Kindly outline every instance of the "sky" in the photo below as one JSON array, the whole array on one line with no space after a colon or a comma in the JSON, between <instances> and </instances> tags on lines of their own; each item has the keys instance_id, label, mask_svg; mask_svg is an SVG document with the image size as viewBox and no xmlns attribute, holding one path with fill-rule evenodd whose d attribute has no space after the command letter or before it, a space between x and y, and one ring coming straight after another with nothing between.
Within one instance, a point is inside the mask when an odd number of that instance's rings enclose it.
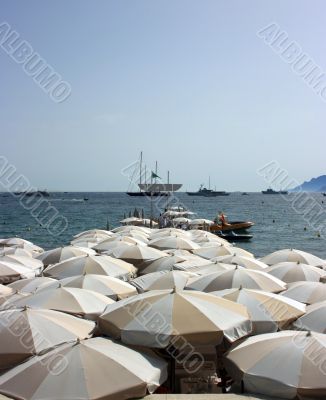
<instances>
[{"instance_id":1,"label":"sky","mask_svg":"<svg viewBox=\"0 0 326 400\"><path fill-rule=\"evenodd\" d=\"M32 1L0 0L0 25L5 22L24 39L71 88L71 95L60 103L53 100L4 49L0 46L0 121L1 155L37 188L67 191L126 191L129 183L123 171L138 158L141 150L148 170L153 169L157 159L160 176L165 177L169 169L172 181L183 184L183 190L195 190L210 177L212 186L219 190L259 191L270 185L256 171L273 160L293 179L302 182L325 173L325 143L326 101L295 72L291 66L256 33L273 23L286 33L290 41L295 41L322 71L326 70L326 3L322 0L100 0Z\"/></svg>"}]
</instances>

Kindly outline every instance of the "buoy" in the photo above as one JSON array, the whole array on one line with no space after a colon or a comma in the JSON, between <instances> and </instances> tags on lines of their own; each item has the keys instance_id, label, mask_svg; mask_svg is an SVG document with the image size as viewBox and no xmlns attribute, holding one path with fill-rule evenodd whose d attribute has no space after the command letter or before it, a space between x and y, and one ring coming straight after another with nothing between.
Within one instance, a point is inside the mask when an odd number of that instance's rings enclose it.
<instances>
[{"instance_id":1,"label":"buoy","mask_svg":"<svg viewBox=\"0 0 326 400\"><path fill-rule=\"evenodd\" d=\"M275 223L275 219L273 219L273 223Z\"/></svg>"},{"instance_id":2,"label":"buoy","mask_svg":"<svg viewBox=\"0 0 326 400\"><path fill-rule=\"evenodd\" d=\"M317 232L317 237L320 238L321 237L320 232Z\"/></svg>"},{"instance_id":3,"label":"buoy","mask_svg":"<svg viewBox=\"0 0 326 400\"><path fill-rule=\"evenodd\" d=\"M307 229L307 227L304 227L304 231L308 230Z\"/></svg>"}]
</instances>

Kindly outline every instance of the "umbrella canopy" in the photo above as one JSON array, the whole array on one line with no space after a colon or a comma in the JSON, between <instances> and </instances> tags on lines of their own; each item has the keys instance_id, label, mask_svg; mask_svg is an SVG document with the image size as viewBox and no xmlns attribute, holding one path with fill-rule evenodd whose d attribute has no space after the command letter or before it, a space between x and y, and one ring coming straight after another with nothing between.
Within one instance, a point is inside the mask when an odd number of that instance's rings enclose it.
<instances>
[{"instance_id":1,"label":"umbrella canopy","mask_svg":"<svg viewBox=\"0 0 326 400\"><path fill-rule=\"evenodd\" d=\"M44 271L44 275L58 279L79 275L90 274L106 275L118 278L122 278L126 280L135 275L137 271L134 266L126 262L105 255L87 256L81 256L75 257L49 267Z\"/></svg>"},{"instance_id":2,"label":"umbrella canopy","mask_svg":"<svg viewBox=\"0 0 326 400\"><path fill-rule=\"evenodd\" d=\"M115 258L121 259L131 263L137 266L146 262L148 263L160 258L164 257L168 257L168 254L156 249L147 246L139 245L129 245L124 243L116 247L110 251L105 253Z\"/></svg>"},{"instance_id":3,"label":"umbrella canopy","mask_svg":"<svg viewBox=\"0 0 326 400\"><path fill-rule=\"evenodd\" d=\"M99 252L104 252L109 251L122 244L133 245L137 244L145 246L147 244L144 242L139 240L132 237L126 236L121 236L117 237L112 237L103 241L100 242L93 247L93 249Z\"/></svg>"},{"instance_id":4,"label":"umbrella canopy","mask_svg":"<svg viewBox=\"0 0 326 400\"><path fill-rule=\"evenodd\" d=\"M261 261L269 265L279 264L278 263L290 261L291 262L298 262L318 267L318 266L322 266L325 264L325 260L323 260L309 253L300 250L294 249L284 249L272 253L262 258Z\"/></svg>"},{"instance_id":5,"label":"umbrella canopy","mask_svg":"<svg viewBox=\"0 0 326 400\"><path fill-rule=\"evenodd\" d=\"M26 306L33 308L39 308L50 309L64 312L89 319L96 319L104 310L107 305L115 302L113 300L96 292L84 289L67 287L59 287L40 291L22 298L12 304L18 308Z\"/></svg>"},{"instance_id":6,"label":"umbrella canopy","mask_svg":"<svg viewBox=\"0 0 326 400\"><path fill-rule=\"evenodd\" d=\"M175 249L190 250L199 249L200 247L199 245L189 239L181 237L175 236L167 236L169 237L158 238L154 239L149 242L149 246L162 250L166 250L174 248Z\"/></svg>"},{"instance_id":7,"label":"umbrella canopy","mask_svg":"<svg viewBox=\"0 0 326 400\"><path fill-rule=\"evenodd\" d=\"M230 243L226 240L217 236L217 235L213 234L213 233L201 230L194 229L189 231L188 232L191 238L194 242L198 243L202 246L205 246L210 244L210 243L214 244L215 243L223 244L229 246L230 246Z\"/></svg>"},{"instance_id":8,"label":"umbrella canopy","mask_svg":"<svg viewBox=\"0 0 326 400\"><path fill-rule=\"evenodd\" d=\"M61 247L46 251L39 255L37 259L41 260L45 266L58 263L66 260L73 257L84 255L93 255L97 253L93 250L88 248L77 247L71 246L67 246L65 247Z\"/></svg>"},{"instance_id":9,"label":"umbrella canopy","mask_svg":"<svg viewBox=\"0 0 326 400\"><path fill-rule=\"evenodd\" d=\"M23 278L31 278L36 276L38 272L38 271L21 265L16 263L11 262L3 261L2 260L3 257L0 257L0 284L9 283L10 283Z\"/></svg>"},{"instance_id":10,"label":"umbrella canopy","mask_svg":"<svg viewBox=\"0 0 326 400\"><path fill-rule=\"evenodd\" d=\"M315 397L321 399L326 397L326 386L324 361L326 357L326 336L322 334L292 331L284 331L251 337L246 340L229 352L226 359L226 368L233 378L244 383L244 389L249 392L262 394L274 397L278 399L282 398L291 399L297 398L310 400Z\"/></svg>"},{"instance_id":11,"label":"umbrella canopy","mask_svg":"<svg viewBox=\"0 0 326 400\"><path fill-rule=\"evenodd\" d=\"M220 244L215 243L210 246L205 246L195 250L193 250L193 253L207 259L211 259L215 257L227 255L236 256L241 256L252 257L253 259L253 254L241 248L236 247L228 245L229 246L227 246Z\"/></svg>"},{"instance_id":12,"label":"umbrella canopy","mask_svg":"<svg viewBox=\"0 0 326 400\"><path fill-rule=\"evenodd\" d=\"M0 296L8 296L12 295L15 291L14 289L8 286L0 284Z\"/></svg>"},{"instance_id":13,"label":"umbrella canopy","mask_svg":"<svg viewBox=\"0 0 326 400\"><path fill-rule=\"evenodd\" d=\"M112 234L112 232L111 231L96 229L92 229L90 230L84 231L79 233L75 235L74 234L74 238L79 238L84 236L85 237L93 237L97 235L106 236L111 236Z\"/></svg>"},{"instance_id":14,"label":"umbrella canopy","mask_svg":"<svg viewBox=\"0 0 326 400\"><path fill-rule=\"evenodd\" d=\"M257 289L275 293L283 291L286 287L286 284L280 280L262 271L251 270L240 267L236 267L233 269L227 270L193 278L190 279L187 285L187 289L197 290L207 292L212 292L214 291L241 287L249 289Z\"/></svg>"},{"instance_id":15,"label":"umbrella canopy","mask_svg":"<svg viewBox=\"0 0 326 400\"><path fill-rule=\"evenodd\" d=\"M312 304L326 300L326 286L324 283L316 282L309 282L303 281L305 282L297 282L288 284L288 289L282 293L282 295L303 303L308 304Z\"/></svg>"},{"instance_id":16,"label":"umbrella canopy","mask_svg":"<svg viewBox=\"0 0 326 400\"><path fill-rule=\"evenodd\" d=\"M107 307L104 313L100 316L99 323L100 329L105 333L115 338L120 338L124 343L159 348L164 348L173 343L173 347L178 347L178 342L186 341L194 345L217 345L221 343L224 337L231 342L247 335L251 330L251 324L249 316L245 307L230 301L218 298L209 294L191 291L157 290L144 293L121 301Z\"/></svg>"},{"instance_id":17,"label":"umbrella canopy","mask_svg":"<svg viewBox=\"0 0 326 400\"><path fill-rule=\"evenodd\" d=\"M184 217L177 217L173 219L173 223L176 224L182 224L186 223L186 224L190 222L191 220L191 219Z\"/></svg>"},{"instance_id":18,"label":"umbrella canopy","mask_svg":"<svg viewBox=\"0 0 326 400\"><path fill-rule=\"evenodd\" d=\"M305 305L296 301L284 297L279 295L263 291L248 289L226 289L228 290L211 292L211 294L239 303L247 307L252 320L253 328L252 334L259 334L273 332L288 327L293 321L305 314Z\"/></svg>"},{"instance_id":19,"label":"umbrella canopy","mask_svg":"<svg viewBox=\"0 0 326 400\"><path fill-rule=\"evenodd\" d=\"M23 266L24 267L35 270L38 273L42 272L43 268L43 264L42 261L32 258L28 256L22 256L14 254L8 254L0 257L0 262L6 262Z\"/></svg>"},{"instance_id":20,"label":"umbrella canopy","mask_svg":"<svg viewBox=\"0 0 326 400\"><path fill-rule=\"evenodd\" d=\"M293 324L293 329L312 331L321 333L326 334L326 300L318 303L313 304L306 307L306 313L295 321Z\"/></svg>"},{"instance_id":21,"label":"umbrella canopy","mask_svg":"<svg viewBox=\"0 0 326 400\"><path fill-rule=\"evenodd\" d=\"M170 271L173 269L174 265L178 263L186 260L187 259L183 256L173 255L175 256L165 257L161 258L154 261L145 266L145 268L141 269L140 270L140 267L138 272L140 275L144 275L149 273L161 271L166 271L166 270Z\"/></svg>"},{"instance_id":22,"label":"umbrella canopy","mask_svg":"<svg viewBox=\"0 0 326 400\"><path fill-rule=\"evenodd\" d=\"M259 260L256 259L252 257L242 256L224 255L226 256L221 256L212 258L211 261L226 263L235 265L239 265L245 268L263 271L267 272L268 265Z\"/></svg>"},{"instance_id":23,"label":"umbrella canopy","mask_svg":"<svg viewBox=\"0 0 326 400\"><path fill-rule=\"evenodd\" d=\"M111 230L112 233L125 233L136 230L144 233L149 234L152 232L152 229L142 226L135 226L131 225L133 226L120 226Z\"/></svg>"},{"instance_id":24,"label":"umbrella canopy","mask_svg":"<svg viewBox=\"0 0 326 400\"><path fill-rule=\"evenodd\" d=\"M78 339L82 339L89 338L95 328L95 322L88 321L60 312L50 310L25 308L17 310L0 311L0 370L7 369L25 360L31 356L51 349L60 344ZM20 335L17 333L19 328Z\"/></svg>"},{"instance_id":25,"label":"umbrella canopy","mask_svg":"<svg viewBox=\"0 0 326 400\"><path fill-rule=\"evenodd\" d=\"M188 233L188 232L185 231L180 229L174 228L164 228L152 233L149 238L152 240L160 238L164 238L172 236L173 237L189 238L190 237Z\"/></svg>"},{"instance_id":26,"label":"umbrella canopy","mask_svg":"<svg viewBox=\"0 0 326 400\"><path fill-rule=\"evenodd\" d=\"M268 273L282 280L287 283L302 281L313 281L318 282L326 278L326 272L322 269L298 262L282 262L269 267L267 270Z\"/></svg>"},{"instance_id":27,"label":"umbrella canopy","mask_svg":"<svg viewBox=\"0 0 326 400\"><path fill-rule=\"evenodd\" d=\"M9 254L15 255L28 257L32 257L36 255L36 256L41 253L33 253L32 251L24 249L25 248L7 247L6 246L1 248L0 249L0 256L5 255L11 255Z\"/></svg>"},{"instance_id":28,"label":"umbrella canopy","mask_svg":"<svg viewBox=\"0 0 326 400\"><path fill-rule=\"evenodd\" d=\"M0 377L0 392L7 395L24 400L79 399L92 400L141 398L145 396L147 391L151 393L167 379L167 363L149 351L134 350L107 339L98 337L73 343L64 344L41 356L37 356L14 368Z\"/></svg>"},{"instance_id":29,"label":"umbrella canopy","mask_svg":"<svg viewBox=\"0 0 326 400\"><path fill-rule=\"evenodd\" d=\"M58 282L64 287L72 287L86 289L99 293L112 299L113 300L117 300L129 297L137 294L136 288L128 283L116 278L104 275L86 274L87 275L74 276L62 279Z\"/></svg>"},{"instance_id":30,"label":"umbrella canopy","mask_svg":"<svg viewBox=\"0 0 326 400\"><path fill-rule=\"evenodd\" d=\"M35 245L31 242L21 238L19 238L13 237L15 238L10 238L0 239L0 247L4 248L9 246L10 247L21 248L33 253L33 254L37 254L43 252L43 249L40 247Z\"/></svg>"},{"instance_id":31,"label":"umbrella canopy","mask_svg":"<svg viewBox=\"0 0 326 400\"><path fill-rule=\"evenodd\" d=\"M185 287L189 278L189 274L185 272L179 271L158 271L144 275L134 279L130 283L137 288L138 292L140 293L152 290L158 290L171 289L175 288L181 291Z\"/></svg>"},{"instance_id":32,"label":"umbrella canopy","mask_svg":"<svg viewBox=\"0 0 326 400\"><path fill-rule=\"evenodd\" d=\"M51 287L57 287L58 285L58 281L52 278L44 277L34 277L36 278L22 279L14 282L8 285L11 289L22 293L28 293L28 294L38 291L36 290L40 290Z\"/></svg>"}]
</instances>

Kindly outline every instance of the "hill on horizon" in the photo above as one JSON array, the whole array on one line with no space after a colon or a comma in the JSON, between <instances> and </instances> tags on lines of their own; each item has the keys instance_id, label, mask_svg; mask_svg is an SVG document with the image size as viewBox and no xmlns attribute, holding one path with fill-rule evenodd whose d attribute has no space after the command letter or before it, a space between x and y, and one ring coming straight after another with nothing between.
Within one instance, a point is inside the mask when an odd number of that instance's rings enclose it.
<instances>
[{"instance_id":1,"label":"hill on horizon","mask_svg":"<svg viewBox=\"0 0 326 400\"><path fill-rule=\"evenodd\" d=\"M313 178L309 181L304 182L300 185L290 190L292 191L296 191L317 192L326 192L326 175L321 175L321 176L314 178Z\"/></svg>"}]
</instances>

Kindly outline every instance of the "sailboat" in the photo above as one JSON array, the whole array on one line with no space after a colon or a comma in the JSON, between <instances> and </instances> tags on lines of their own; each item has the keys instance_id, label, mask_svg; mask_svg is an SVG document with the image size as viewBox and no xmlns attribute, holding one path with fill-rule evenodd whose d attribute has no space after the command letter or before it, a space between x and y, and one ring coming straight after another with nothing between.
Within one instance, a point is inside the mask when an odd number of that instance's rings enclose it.
<instances>
[{"instance_id":1,"label":"sailboat","mask_svg":"<svg viewBox=\"0 0 326 400\"><path fill-rule=\"evenodd\" d=\"M169 170L167 174L167 183L157 182L157 179L160 179L158 172L158 165L156 160L155 172L152 171L151 174L150 183L147 182L147 178L146 165L145 166L145 183L142 182L143 164L143 155L141 151L140 157L139 180L138 186L140 191L127 191L128 196L155 196L153 197L162 196L168 196L172 193L178 190L182 187L182 184L178 184L170 183Z\"/></svg>"}]
</instances>

